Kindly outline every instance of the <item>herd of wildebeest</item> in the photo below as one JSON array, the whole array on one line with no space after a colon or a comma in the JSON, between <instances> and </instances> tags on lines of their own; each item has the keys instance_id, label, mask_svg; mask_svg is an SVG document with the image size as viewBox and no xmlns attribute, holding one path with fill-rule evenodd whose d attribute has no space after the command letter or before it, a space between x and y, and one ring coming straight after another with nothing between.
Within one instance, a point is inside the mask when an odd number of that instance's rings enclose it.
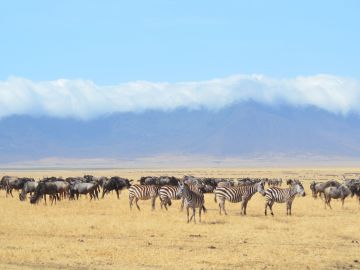
<instances>
[{"instance_id":1,"label":"herd of wildebeest","mask_svg":"<svg viewBox=\"0 0 360 270\"><path fill-rule=\"evenodd\" d=\"M20 201L25 201L29 195L31 204L35 204L43 199L45 204L47 195L52 204L62 200L78 200L80 196L85 195L91 200L97 200L114 191L119 199L122 189L128 189L130 209L135 204L139 211L138 200L151 200L152 209L154 209L156 198L159 197L161 207L167 210L173 200L182 200L181 207L187 209L187 221L195 220L195 211L199 208L199 218L201 223L201 213L206 211L204 193L214 193L214 200L218 204L220 214L227 214L225 207L225 201L233 203L241 203L241 214L246 215L247 204L254 194L259 193L265 197L265 212L266 216L268 207L273 215L272 207L274 203L286 203L287 215L291 215L291 209L292 203L296 196L305 196L305 190L300 180L290 179L284 181L282 179L252 178L225 179L221 178L203 178L191 176L186 176L179 178L172 176L163 176L157 177L151 176L141 177L136 184L131 180L117 176L109 177L96 177L89 174L82 177L69 177L65 179L58 177L46 177L38 181L27 177L3 176L0 182L0 188L6 191L6 197L13 196L13 190L18 190ZM360 179L345 179L341 182L333 180L322 182L311 181L310 189L314 198L320 197L324 201L325 207L331 207L330 203L331 199L340 199L343 207L346 198L355 196L360 203ZM188 210L192 210L191 216ZM285 184L287 188L282 188Z\"/></svg>"}]
</instances>

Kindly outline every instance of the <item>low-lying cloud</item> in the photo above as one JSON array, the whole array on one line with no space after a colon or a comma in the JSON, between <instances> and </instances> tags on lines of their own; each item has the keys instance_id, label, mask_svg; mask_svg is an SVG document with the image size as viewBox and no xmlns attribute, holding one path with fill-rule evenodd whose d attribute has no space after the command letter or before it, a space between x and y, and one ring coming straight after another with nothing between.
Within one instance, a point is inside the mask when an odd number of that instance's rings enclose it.
<instances>
[{"instance_id":1,"label":"low-lying cloud","mask_svg":"<svg viewBox=\"0 0 360 270\"><path fill-rule=\"evenodd\" d=\"M269 105L285 105L301 107L312 106L337 114L360 113L360 84L357 80L329 75L321 75L283 79L277 79L259 75L236 75L228 77L204 81L170 83L160 82L137 81L107 86L101 86L87 80L70 80L62 79L51 81L35 82L24 78L12 77L4 81L0 81L0 118L16 115L45 116L63 118L90 119L115 113L128 112L139 112L150 110L170 111L180 108L218 110L236 103L251 101Z\"/></svg>"}]
</instances>

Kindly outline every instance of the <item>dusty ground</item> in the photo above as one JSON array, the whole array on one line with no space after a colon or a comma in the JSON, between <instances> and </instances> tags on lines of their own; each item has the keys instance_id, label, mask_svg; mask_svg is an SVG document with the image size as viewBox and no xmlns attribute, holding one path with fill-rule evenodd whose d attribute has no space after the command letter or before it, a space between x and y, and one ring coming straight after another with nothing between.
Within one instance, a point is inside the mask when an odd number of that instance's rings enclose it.
<instances>
[{"instance_id":1,"label":"dusty ground","mask_svg":"<svg viewBox=\"0 0 360 270\"><path fill-rule=\"evenodd\" d=\"M238 169L142 170L82 171L31 171L1 172L0 176L7 174L11 175L40 177L55 175L59 176L80 175L87 173L95 175L118 175L134 179L144 175L185 175L238 177L242 176L295 177L303 181L308 195L304 198L296 198L293 205L293 217L285 216L285 205L278 204L274 206L275 217L264 217L264 198L257 193L249 203L247 217L238 215L240 204L226 204L230 216L220 216L212 194L206 195L206 204L208 211L202 224L186 224L186 214L179 212L179 202L175 202L168 212L160 211L157 200L157 209L152 213L149 201L140 202L141 212L134 210L130 212L128 204L127 191L123 192L119 201L113 194L100 201L90 202L84 197L77 201L62 201L55 206L46 206L41 203L35 206L30 205L28 201L22 203L14 192L14 198L5 198L5 192L0 190L0 269L192 269L360 269L360 207L354 198L346 199L345 209L341 209L340 202L333 201L333 210L324 210L323 202L312 198L309 191L309 180L339 179L346 173L349 178L358 174L360 169L341 169Z\"/></svg>"}]
</instances>

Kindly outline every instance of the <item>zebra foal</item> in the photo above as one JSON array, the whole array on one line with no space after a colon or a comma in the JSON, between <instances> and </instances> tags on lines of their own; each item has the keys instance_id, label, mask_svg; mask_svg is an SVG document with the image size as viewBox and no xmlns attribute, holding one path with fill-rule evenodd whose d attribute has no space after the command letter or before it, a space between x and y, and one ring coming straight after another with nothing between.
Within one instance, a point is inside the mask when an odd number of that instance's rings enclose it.
<instances>
[{"instance_id":1,"label":"zebra foal","mask_svg":"<svg viewBox=\"0 0 360 270\"><path fill-rule=\"evenodd\" d=\"M155 201L158 195L159 187L155 185L133 185L129 187L129 198L130 210L131 210L133 205L133 201L135 201L136 207L140 212L140 208L138 204L138 200L146 200L151 199L152 210L156 209L155 208Z\"/></svg>"},{"instance_id":2,"label":"zebra foal","mask_svg":"<svg viewBox=\"0 0 360 270\"><path fill-rule=\"evenodd\" d=\"M179 182L179 187L177 192L177 195L182 197L184 200L184 205L187 211L187 220L188 224L192 219L194 219L194 223L196 223L195 216L196 212L196 208L199 208L199 220L201 223L201 211L207 212L206 211L206 209L204 205L205 201L204 200L204 195L201 193L192 191L188 185L188 184ZM189 217L189 208L192 208L193 212L190 218Z\"/></svg>"},{"instance_id":3,"label":"zebra foal","mask_svg":"<svg viewBox=\"0 0 360 270\"><path fill-rule=\"evenodd\" d=\"M267 215L267 209L269 206L271 213L271 215L274 215L272 209L272 207L275 202L280 203L286 203L287 207L287 212L286 210L287 215L291 215L291 213L292 203L295 198L296 195L306 196L305 191L303 186L300 181L296 180L288 180L287 184L291 187L283 189L276 187L270 188L266 190L265 195L266 200L265 207L265 215Z\"/></svg>"}]
</instances>

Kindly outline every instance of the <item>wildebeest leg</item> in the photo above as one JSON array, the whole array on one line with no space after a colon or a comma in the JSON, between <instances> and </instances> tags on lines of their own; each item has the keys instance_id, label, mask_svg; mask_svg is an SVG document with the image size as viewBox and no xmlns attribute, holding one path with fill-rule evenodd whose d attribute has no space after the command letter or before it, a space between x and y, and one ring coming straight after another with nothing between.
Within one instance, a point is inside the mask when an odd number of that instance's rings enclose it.
<instances>
[{"instance_id":1,"label":"wildebeest leg","mask_svg":"<svg viewBox=\"0 0 360 270\"><path fill-rule=\"evenodd\" d=\"M103 199L105 195L106 190L104 189L103 188L102 199Z\"/></svg>"},{"instance_id":2,"label":"wildebeest leg","mask_svg":"<svg viewBox=\"0 0 360 270\"><path fill-rule=\"evenodd\" d=\"M97 187L94 191L95 195L94 197L98 200L99 200L98 192Z\"/></svg>"},{"instance_id":3,"label":"wildebeest leg","mask_svg":"<svg viewBox=\"0 0 360 270\"><path fill-rule=\"evenodd\" d=\"M115 192L116 190L117 199L119 199L119 192L116 188Z\"/></svg>"},{"instance_id":4,"label":"wildebeest leg","mask_svg":"<svg viewBox=\"0 0 360 270\"><path fill-rule=\"evenodd\" d=\"M190 220L189 219L189 207L186 207L187 215L187 222L188 224Z\"/></svg>"},{"instance_id":5,"label":"wildebeest leg","mask_svg":"<svg viewBox=\"0 0 360 270\"><path fill-rule=\"evenodd\" d=\"M46 194L43 195L44 199L45 205L47 204L46 199Z\"/></svg>"},{"instance_id":6,"label":"wildebeest leg","mask_svg":"<svg viewBox=\"0 0 360 270\"><path fill-rule=\"evenodd\" d=\"M140 212L140 206L139 208L138 201L140 199L136 198L135 199L135 203L137 207L137 208Z\"/></svg>"},{"instance_id":7,"label":"wildebeest leg","mask_svg":"<svg viewBox=\"0 0 360 270\"><path fill-rule=\"evenodd\" d=\"M344 208L344 204L345 198L341 198L342 204L342 210Z\"/></svg>"},{"instance_id":8,"label":"wildebeest leg","mask_svg":"<svg viewBox=\"0 0 360 270\"><path fill-rule=\"evenodd\" d=\"M199 221L201 224L201 218L202 204L199 209Z\"/></svg>"}]
</instances>

